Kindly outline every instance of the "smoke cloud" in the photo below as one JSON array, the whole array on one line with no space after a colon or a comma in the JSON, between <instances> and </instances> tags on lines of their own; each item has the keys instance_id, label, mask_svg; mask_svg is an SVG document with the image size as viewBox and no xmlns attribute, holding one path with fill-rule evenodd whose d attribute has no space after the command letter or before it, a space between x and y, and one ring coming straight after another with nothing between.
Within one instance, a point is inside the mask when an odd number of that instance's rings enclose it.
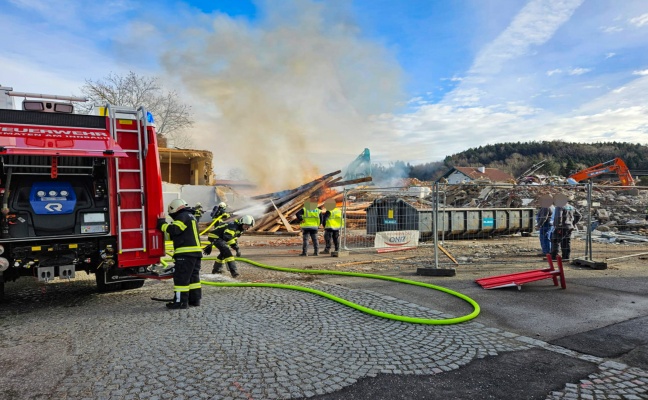
<instances>
[{"instance_id":1,"label":"smoke cloud","mask_svg":"<svg viewBox=\"0 0 648 400\"><path fill-rule=\"evenodd\" d=\"M213 151L217 171L241 168L260 188L273 191L300 185L320 175L344 168L366 147L371 148L372 116L392 112L403 97L400 67L387 49L378 43L362 38L361 33L338 2L319 2L308 0L291 0L259 5L259 22L254 23L220 14L213 16L207 25L186 30L165 45L165 51L161 58L166 73L180 79L187 92L208 105L197 117L195 129L191 132L197 147ZM205 19L196 17L196 24Z\"/></svg>"}]
</instances>

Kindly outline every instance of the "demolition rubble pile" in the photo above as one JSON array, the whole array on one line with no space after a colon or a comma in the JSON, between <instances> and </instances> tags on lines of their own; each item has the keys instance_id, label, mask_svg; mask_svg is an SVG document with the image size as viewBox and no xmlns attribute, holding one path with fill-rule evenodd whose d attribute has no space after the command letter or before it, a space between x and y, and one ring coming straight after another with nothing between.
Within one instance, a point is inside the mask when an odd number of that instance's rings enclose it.
<instances>
[{"instance_id":1,"label":"demolition rubble pile","mask_svg":"<svg viewBox=\"0 0 648 400\"><path fill-rule=\"evenodd\" d=\"M626 188L598 186L592 190L591 220L594 227L593 237L602 241L610 241L647 242L648 232L648 191L644 188L632 187ZM581 231L585 231L587 204L587 191L582 188L571 188L567 186L538 186L503 184L469 184L440 186L440 203L450 207L509 208L528 207L539 208L538 199L545 194L554 195L560 193L565 195L570 199L570 203L579 209L583 214L583 219L580 224Z\"/></svg>"},{"instance_id":2,"label":"demolition rubble pile","mask_svg":"<svg viewBox=\"0 0 648 400\"><path fill-rule=\"evenodd\" d=\"M536 185L474 181L469 183L457 185L439 185L439 207L477 208L517 208L524 207L539 208L538 199L545 194L553 195L561 193L567 196L572 204L580 209L585 215L579 227L581 232L585 232L587 193L585 189L561 185L540 186ZM591 221L595 228L593 237L605 241L617 241L644 242L648 241L648 222L646 218L648 203L648 192L645 188L633 187L627 188L596 186L592 192ZM345 186L359 184L372 181L371 177L342 182L339 170L331 173L293 189L256 196L251 199L261 202L265 213L257 218L257 224L248 232L298 235L300 231L295 215L303 206L305 201L316 195L320 208L327 199L334 199L340 208L342 206L344 193L339 189ZM378 198L389 196L397 196L418 209L432 209L434 202L433 183L411 179L403 181L403 187L392 191L384 190L358 190L348 197L345 204L346 226L351 229L366 227L366 209Z\"/></svg>"}]
</instances>

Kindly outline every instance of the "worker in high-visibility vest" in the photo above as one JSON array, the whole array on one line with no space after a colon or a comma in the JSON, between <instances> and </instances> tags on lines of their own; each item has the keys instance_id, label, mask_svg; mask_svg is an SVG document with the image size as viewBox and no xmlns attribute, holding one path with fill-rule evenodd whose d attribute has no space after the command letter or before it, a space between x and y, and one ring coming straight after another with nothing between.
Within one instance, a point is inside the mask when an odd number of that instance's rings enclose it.
<instances>
[{"instance_id":1,"label":"worker in high-visibility vest","mask_svg":"<svg viewBox=\"0 0 648 400\"><path fill-rule=\"evenodd\" d=\"M310 237L313 245L314 251L313 255L317 257L319 248L318 243L318 233L319 227L322 223L322 215L321 211L318 207L318 196L313 196L304 203L304 207L295 214L302 230L302 236L303 240L302 247L302 252L299 256L307 256L308 242L308 238Z\"/></svg>"},{"instance_id":2,"label":"worker in high-visibility vest","mask_svg":"<svg viewBox=\"0 0 648 400\"><path fill-rule=\"evenodd\" d=\"M344 222L343 220L342 211L337 206L336 201L332 199L327 199L324 204L325 212L322 219L325 230L324 236L325 244L325 248L322 253L325 254L330 254L331 242L333 242L335 252L339 252L339 242L340 230L343 226Z\"/></svg>"}]
</instances>

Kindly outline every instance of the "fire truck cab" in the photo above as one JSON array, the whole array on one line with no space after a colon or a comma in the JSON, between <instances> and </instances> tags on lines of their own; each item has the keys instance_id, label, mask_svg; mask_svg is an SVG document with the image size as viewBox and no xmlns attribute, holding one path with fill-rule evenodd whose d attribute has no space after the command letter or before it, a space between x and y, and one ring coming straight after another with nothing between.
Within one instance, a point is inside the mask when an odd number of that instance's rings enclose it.
<instances>
[{"instance_id":1,"label":"fire truck cab","mask_svg":"<svg viewBox=\"0 0 648 400\"><path fill-rule=\"evenodd\" d=\"M4 295L5 283L29 276L46 283L57 279L74 279L80 270L95 275L99 291L140 288L145 281L140 277L152 265L159 263L164 253L164 237L156 227L157 218L164 216L161 177L156 135L152 117L143 107L134 109L109 105L97 109L99 115L74 114L74 102L86 99L51 95L14 92L12 88L0 87L0 301ZM14 109L14 97L24 97L21 109Z\"/></svg>"}]
</instances>

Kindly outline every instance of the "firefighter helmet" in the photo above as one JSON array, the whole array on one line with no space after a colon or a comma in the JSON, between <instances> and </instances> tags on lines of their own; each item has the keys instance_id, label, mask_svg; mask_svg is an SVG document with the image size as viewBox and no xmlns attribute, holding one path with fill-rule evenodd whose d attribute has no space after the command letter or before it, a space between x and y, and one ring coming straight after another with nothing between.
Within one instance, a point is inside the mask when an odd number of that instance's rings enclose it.
<instances>
[{"instance_id":1,"label":"firefighter helmet","mask_svg":"<svg viewBox=\"0 0 648 400\"><path fill-rule=\"evenodd\" d=\"M218 205L218 208L225 209L227 206L228 205L224 202L220 202Z\"/></svg>"},{"instance_id":2,"label":"firefighter helmet","mask_svg":"<svg viewBox=\"0 0 648 400\"><path fill-rule=\"evenodd\" d=\"M185 200L181 199L175 199L169 204L168 208L168 212L169 214L173 214L188 206L188 204Z\"/></svg>"},{"instance_id":3,"label":"firefighter helmet","mask_svg":"<svg viewBox=\"0 0 648 400\"><path fill-rule=\"evenodd\" d=\"M253 217L249 215L244 215L239 219L239 223L243 225L245 225L254 226L255 222Z\"/></svg>"}]
</instances>

